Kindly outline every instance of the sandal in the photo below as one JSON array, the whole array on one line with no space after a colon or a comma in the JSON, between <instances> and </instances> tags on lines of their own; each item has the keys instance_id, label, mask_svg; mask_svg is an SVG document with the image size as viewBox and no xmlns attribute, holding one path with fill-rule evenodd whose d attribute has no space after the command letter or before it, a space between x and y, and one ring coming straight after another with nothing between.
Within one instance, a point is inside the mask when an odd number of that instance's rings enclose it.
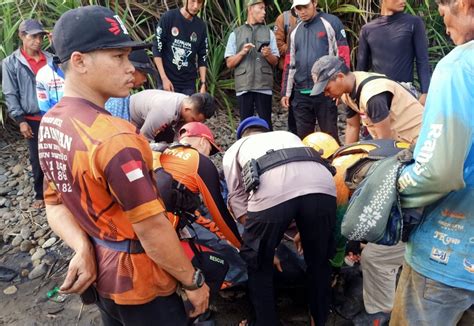
<instances>
[{"instance_id":1,"label":"sandal","mask_svg":"<svg viewBox=\"0 0 474 326\"><path fill-rule=\"evenodd\" d=\"M33 202L32 207L35 209L41 209L45 208L45 205L44 200L43 200L38 199Z\"/></svg>"}]
</instances>

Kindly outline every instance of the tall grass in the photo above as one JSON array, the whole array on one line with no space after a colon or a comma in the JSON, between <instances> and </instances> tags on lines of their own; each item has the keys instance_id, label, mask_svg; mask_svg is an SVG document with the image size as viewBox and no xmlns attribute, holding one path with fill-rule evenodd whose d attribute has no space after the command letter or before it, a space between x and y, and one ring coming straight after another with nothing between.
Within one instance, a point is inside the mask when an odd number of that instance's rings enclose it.
<instances>
[{"instance_id":1,"label":"tall grass","mask_svg":"<svg viewBox=\"0 0 474 326\"><path fill-rule=\"evenodd\" d=\"M103 5L109 7L122 17L132 37L138 40L150 41L153 36L155 23L162 13L179 5L182 1L176 0L134 1L105 0L2 0L0 4L0 60L12 53L19 46L17 32L19 24L23 19L30 18L40 19L48 29L52 29L59 16L69 9L84 5ZM245 0L205 0L205 5L200 15L207 22L209 39L209 67L208 71L209 91L215 95L220 106L226 109L226 113L229 117L229 123L233 124L232 116L235 98L233 90L233 80L231 72L226 68L224 57L225 46L230 33L235 27L244 23L246 18ZM357 47L358 36L361 26L375 17L380 10L373 0L319 0L319 6L323 11L332 13L340 17L347 29L352 49L351 57L354 63ZM438 14L433 0L408 0L407 11L413 14L420 15L424 19L430 46L429 51L431 61L433 65L442 57L448 53L452 47L444 32L444 26ZM266 0L270 5L267 11L266 23L272 25L279 13L290 8L291 3L286 0ZM4 115L0 111L0 121L4 121Z\"/></svg>"}]
</instances>

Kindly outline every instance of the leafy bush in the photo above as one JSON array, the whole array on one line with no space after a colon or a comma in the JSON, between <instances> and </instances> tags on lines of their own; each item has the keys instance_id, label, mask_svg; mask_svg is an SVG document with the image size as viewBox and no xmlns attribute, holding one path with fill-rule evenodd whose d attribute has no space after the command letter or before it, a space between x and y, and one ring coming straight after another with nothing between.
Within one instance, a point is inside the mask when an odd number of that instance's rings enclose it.
<instances>
[{"instance_id":1,"label":"leafy bush","mask_svg":"<svg viewBox=\"0 0 474 326\"><path fill-rule=\"evenodd\" d=\"M32 18L40 19L47 29L51 29L60 15L69 9L84 5L90 5L97 4L109 7L122 17L126 24L132 37L136 39L152 41L155 22L163 12L179 5L180 1L169 1L165 0L157 1L138 1L50 0L3 0L0 4L0 60L14 51L18 46L18 26L23 19ZM226 67L223 57L228 36L235 27L245 22L246 16L245 0L206 0L204 8L200 15L208 23L209 47L209 67L208 71L209 91L215 95L220 106L227 109L230 124L233 125L232 112L235 100L232 74ZM352 47L351 57L354 63L356 53L358 36L361 26L372 19L380 11L374 2L366 0L322 0L318 3L322 10L338 15L345 24ZM424 18L430 47L429 51L431 63L435 64L451 50L452 46L445 34L442 20L437 12L437 8L432 0L408 0L407 11L420 16ZM267 11L266 22L271 26L279 14L290 7L290 2L283 0L269 0L270 6ZM4 121L4 112L0 112L0 121ZM2 101L0 105L5 106Z\"/></svg>"}]
</instances>

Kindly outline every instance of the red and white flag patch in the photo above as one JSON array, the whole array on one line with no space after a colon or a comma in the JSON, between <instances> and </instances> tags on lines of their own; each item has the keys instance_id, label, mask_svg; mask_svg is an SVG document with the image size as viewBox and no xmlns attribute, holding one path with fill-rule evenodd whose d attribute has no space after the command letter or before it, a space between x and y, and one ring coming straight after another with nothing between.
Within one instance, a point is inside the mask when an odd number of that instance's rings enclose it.
<instances>
[{"instance_id":1,"label":"red and white flag patch","mask_svg":"<svg viewBox=\"0 0 474 326\"><path fill-rule=\"evenodd\" d=\"M144 177L144 175L142 169L142 162L140 161L136 161L132 160L122 165L121 166L122 171L124 172L130 182L132 182Z\"/></svg>"}]
</instances>

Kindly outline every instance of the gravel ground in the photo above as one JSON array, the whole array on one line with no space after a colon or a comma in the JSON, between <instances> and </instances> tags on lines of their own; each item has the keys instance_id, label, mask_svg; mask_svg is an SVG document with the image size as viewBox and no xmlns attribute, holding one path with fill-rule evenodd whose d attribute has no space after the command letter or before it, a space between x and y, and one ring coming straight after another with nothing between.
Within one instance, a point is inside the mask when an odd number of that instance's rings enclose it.
<instances>
[{"instance_id":1,"label":"gravel ground","mask_svg":"<svg viewBox=\"0 0 474 326\"><path fill-rule=\"evenodd\" d=\"M47 299L45 294L64 279L67 263L73 254L49 228L44 210L31 209L34 193L30 166L28 160L27 144L11 126L0 130L0 266L10 268L18 274L10 282L0 282L0 300L2 307L0 314L0 325L100 325L100 316L95 306L87 306L81 311L81 305L78 296L68 296L64 302L58 303ZM222 291L223 294L211 305L218 325L237 325L239 320L249 316L250 307L244 289ZM308 319L303 288L298 288L279 289L277 302L283 325L308 325ZM207 123L215 133L217 143L225 150L235 141L235 131L230 125L227 115L221 111ZM275 130L286 130L287 111L274 108L273 121ZM221 166L222 153L212 158L217 167ZM234 122L238 124L238 120L234 115ZM345 123L342 116L340 124Z\"/></svg>"}]
</instances>

